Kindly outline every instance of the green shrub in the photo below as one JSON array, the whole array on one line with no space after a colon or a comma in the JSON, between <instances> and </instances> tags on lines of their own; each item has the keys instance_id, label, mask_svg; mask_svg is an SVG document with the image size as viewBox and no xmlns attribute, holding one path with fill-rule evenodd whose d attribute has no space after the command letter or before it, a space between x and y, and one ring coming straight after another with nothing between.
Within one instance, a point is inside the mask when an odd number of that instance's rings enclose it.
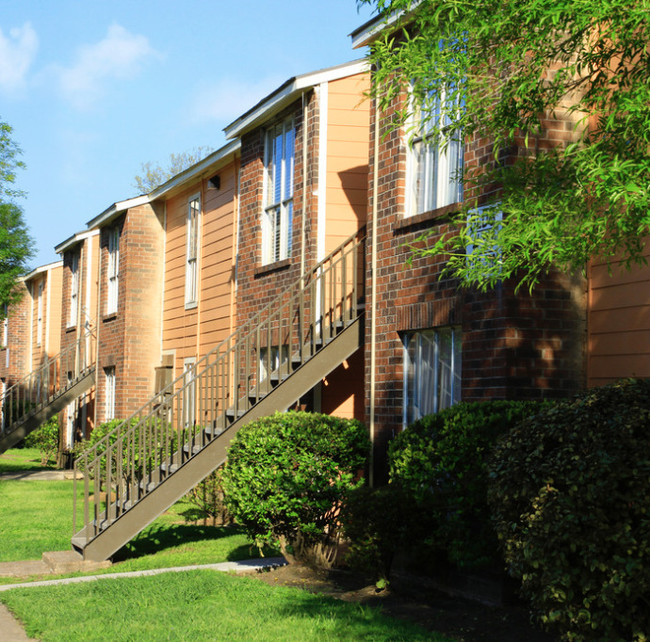
<instances>
[{"instance_id":1,"label":"green shrub","mask_svg":"<svg viewBox=\"0 0 650 642\"><path fill-rule=\"evenodd\" d=\"M398 551L405 546L412 534L410 527L410 523L417 508L410 494L404 492L402 488L394 483L373 489L364 486L351 491L341 513L341 519L345 534L349 541L349 546L346 561L351 567L371 574L379 586L388 584L393 560Z\"/></svg>"},{"instance_id":2,"label":"green shrub","mask_svg":"<svg viewBox=\"0 0 650 642\"><path fill-rule=\"evenodd\" d=\"M548 409L516 427L497 446L491 465L489 498L500 540L512 575L521 579L523 589L543 622L562 632L567 640L647 640L650 631L650 382L629 380L590 390L572 400Z\"/></svg>"},{"instance_id":3,"label":"green shrub","mask_svg":"<svg viewBox=\"0 0 650 642\"><path fill-rule=\"evenodd\" d=\"M428 415L412 424L392 441L389 447L389 465L391 482L401 485L405 491L411 493L418 507L412 527L414 538L421 536L428 551L433 558L442 558L461 568L478 568L491 566L500 560L496 535L491 524L487 502L487 479L486 460L498 437L506 432L523 418L539 411L540 403L527 401L488 401L469 403L461 403L434 415Z\"/></svg>"},{"instance_id":4,"label":"green shrub","mask_svg":"<svg viewBox=\"0 0 650 642\"><path fill-rule=\"evenodd\" d=\"M38 448L41 455L41 466L48 466L50 459L55 457L58 450L60 429L58 415L55 415L27 436L24 441L25 446L29 448Z\"/></svg>"},{"instance_id":5,"label":"green shrub","mask_svg":"<svg viewBox=\"0 0 650 642\"><path fill-rule=\"evenodd\" d=\"M227 505L235 520L244 526L252 540L259 545L278 542L286 557L327 564L332 562L339 536L338 512L351 489L363 483L356 480L367 459L369 442L365 427L357 421L304 412L287 412L260 419L243 427L231 444L224 470L223 482Z\"/></svg>"}]
</instances>

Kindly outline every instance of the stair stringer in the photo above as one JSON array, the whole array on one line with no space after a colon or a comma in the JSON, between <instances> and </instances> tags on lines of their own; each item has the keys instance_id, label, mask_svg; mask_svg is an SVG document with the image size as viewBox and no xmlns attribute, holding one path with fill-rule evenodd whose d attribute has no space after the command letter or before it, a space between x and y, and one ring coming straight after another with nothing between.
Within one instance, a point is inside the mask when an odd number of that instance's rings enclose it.
<instances>
[{"instance_id":1,"label":"stair stringer","mask_svg":"<svg viewBox=\"0 0 650 642\"><path fill-rule=\"evenodd\" d=\"M201 450L168 476L110 524L104 527L97 535L93 535L93 524L89 524L72 538L72 545L86 560L101 561L107 559L207 476L226 461L228 446L241 427L254 420L280 410L285 410L299 399L364 344L362 316L352 322L309 359L278 384L274 389L229 426L227 430L211 441Z\"/></svg>"},{"instance_id":2,"label":"stair stringer","mask_svg":"<svg viewBox=\"0 0 650 642\"><path fill-rule=\"evenodd\" d=\"M11 431L0 437L0 454L16 445L32 432L53 416L62 410L75 399L90 389L96 381L95 365L87 370L73 383L50 398L46 404L31 412L19 421L14 423Z\"/></svg>"}]
</instances>

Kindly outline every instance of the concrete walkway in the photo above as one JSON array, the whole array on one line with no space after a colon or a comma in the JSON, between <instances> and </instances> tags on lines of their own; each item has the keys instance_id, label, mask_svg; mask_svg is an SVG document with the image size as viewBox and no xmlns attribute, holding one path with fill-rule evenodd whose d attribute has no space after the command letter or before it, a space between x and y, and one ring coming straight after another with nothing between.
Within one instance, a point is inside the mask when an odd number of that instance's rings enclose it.
<instances>
[{"instance_id":1,"label":"concrete walkway","mask_svg":"<svg viewBox=\"0 0 650 642\"><path fill-rule=\"evenodd\" d=\"M28 588L40 586L48 586L124 578L150 576L164 573L181 572L197 570L209 570L239 573L261 570L286 565L286 560L281 557L248 560L212 564L165 568L119 573L115 573L21 583L4 585L0 585L0 593L18 588ZM23 642L30 641L21 625L4 605L0 602L0 639L4 642ZM24 562L26 572L35 562ZM14 563L18 565L22 563Z\"/></svg>"},{"instance_id":2,"label":"concrete walkway","mask_svg":"<svg viewBox=\"0 0 650 642\"><path fill-rule=\"evenodd\" d=\"M0 474L0 481L18 480L39 481L56 481L73 479L75 473L71 470L39 470L37 471L25 471L9 472Z\"/></svg>"}]
</instances>

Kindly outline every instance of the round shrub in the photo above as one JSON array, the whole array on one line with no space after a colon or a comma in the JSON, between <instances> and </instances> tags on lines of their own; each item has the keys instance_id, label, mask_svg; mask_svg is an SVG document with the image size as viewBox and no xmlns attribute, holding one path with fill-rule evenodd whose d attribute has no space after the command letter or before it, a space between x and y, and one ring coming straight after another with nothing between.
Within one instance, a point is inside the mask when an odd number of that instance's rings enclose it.
<instances>
[{"instance_id":1,"label":"round shrub","mask_svg":"<svg viewBox=\"0 0 650 642\"><path fill-rule=\"evenodd\" d=\"M490 521L487 499L487 458L499 436L504 434L520 420L539 411L540 403L528 401L487 401L457 404L434 415L428 415L412 424L392 441L389 448L390 481L399 484L412 495L419 508L413 527L413 533L422 532L428 551L461 568L474 568L488 567L500 560L496 535Z\"/></svg>"},{"instance_id":2,"label":"round shrub","mask_svg":"<svg viewBox=\"0 0 650 642\"><path fill-rule=\"evenodd\" d=\"M24 442L26 447L31 448L38 448L41 455L41 466L47 466L50 460L56 456L59 444L59 436L60 428L58 415L55 415L26 437Z\"/></svg>"},{"instance_id":3,"label":"round shrub","mask_svg":"<svg viewBox=\"0 0 650 642\"><path fill-rule=\"evenodd\" d=\"M650 381L628 380L588 391L574 399L550 408L517 426L497 446L491 465L489 498L499 536L511 574L521 579L524 592L544 623L560 630L568 640L646 640L650 633L650 445Z\"/></svg>"},{"instance_id":4,"label":"round shrub","mask_svg":"<svg viewBox=\"0 0 650 642\"><path fill-rule=\"evenodd\" d=\"M275 414L250 423L241 429L231 444L223 475L223 485L227 506L236 521L244 526L252 540L259 545L278 542L288 560L293 558L331 564L339 535L338 512L349 491L362 483L359 473L365 466L369 449L369 441L365 427L357 421L304 412L288 412Z\"/></svg>"}]
</instances>

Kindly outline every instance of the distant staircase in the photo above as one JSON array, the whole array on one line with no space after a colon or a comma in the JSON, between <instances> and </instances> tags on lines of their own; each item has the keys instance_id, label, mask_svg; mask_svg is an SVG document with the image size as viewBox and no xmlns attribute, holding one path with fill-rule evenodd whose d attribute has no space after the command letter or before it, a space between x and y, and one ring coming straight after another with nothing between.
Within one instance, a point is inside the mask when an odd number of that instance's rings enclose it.
<instances>
[{"instance_id":1,"label":"distant staircase","mask_svg":"<svg viewBox=\"0 0 650 642\"><path fill-rule=\"evenodd\" d=\"M21 442L26 436L94 385L95 381L96 334L90 330L74 344L50 359L6 390L1 400L0 449L1 453Z\"/></svg>"},{"instance_id":2,"label":"distant staircase","mask_svg":"<svg viewBox=\"0 0 650 642\"><path fill-rule=\"evenodd\" d=\"M75 489L75 524L72 545L85 559L99 561L109 557L176 501L225 461L229 444L242 426L257 418L288 409L361 346L363 333L365 236L359 231L197 363L191 371L185 372L92 448L82 453L75 463L83 489L83 506L78 509Z\"/></svg>"}]
</instances>

